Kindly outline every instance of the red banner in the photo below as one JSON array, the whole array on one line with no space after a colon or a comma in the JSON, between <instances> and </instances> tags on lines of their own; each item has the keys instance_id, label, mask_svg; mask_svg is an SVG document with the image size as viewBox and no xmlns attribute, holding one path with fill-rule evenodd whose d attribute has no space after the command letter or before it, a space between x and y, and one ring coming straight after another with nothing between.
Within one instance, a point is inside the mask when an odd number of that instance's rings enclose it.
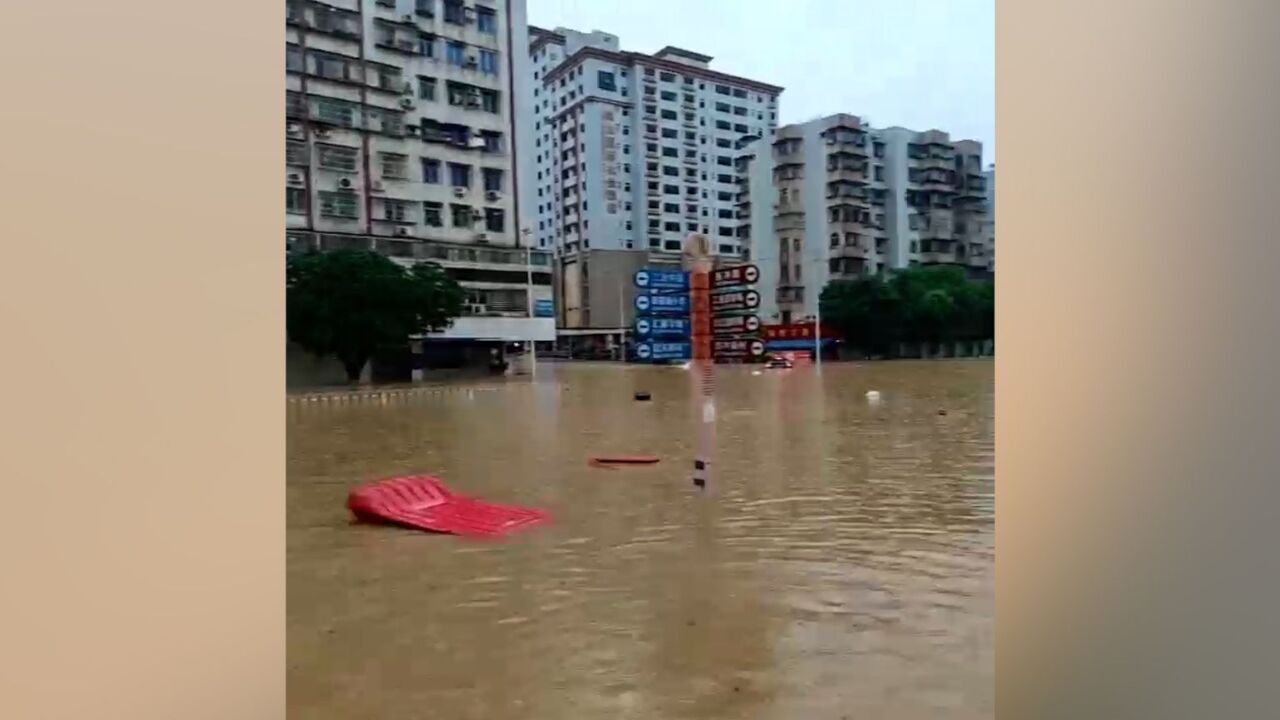
<instances>
[{"instance_id":1,"label":"red banner","mask_svg":"<svg viewBox=\"0 0 1280 720\"><path fill-rule=\"evenodd\" d=\"M764 340L812 340L814 336L814 323L793 323L784 325L766 325L762 327L763 336ZM834 339L839 337L831 327L823 325L821 329L823 339Z\"/></svg>"}]
</instances>

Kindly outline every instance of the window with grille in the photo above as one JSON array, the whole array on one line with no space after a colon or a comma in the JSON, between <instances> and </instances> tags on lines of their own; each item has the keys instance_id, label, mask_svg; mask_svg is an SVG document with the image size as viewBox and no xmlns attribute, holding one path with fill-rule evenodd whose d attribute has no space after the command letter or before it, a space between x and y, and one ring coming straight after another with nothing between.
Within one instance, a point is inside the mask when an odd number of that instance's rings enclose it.
<instances>
[{"instance_id":1,"label":"window with grille","mask_svg":"<svg viewBox=\"0 0 1280 720\"><path fill-rule=\"evenodd\" d=\"M354 219L359 217L358 208L358 197L355 193L345 192L320 191L319 195L320 201L320 212L323 216Z\"/></svg>"},{"instance_id":2,"label":"window with grille","mask_svg":"<svg viewBox=\"0 0 1280 720\"><path fill-rule=\"evenodd\" d=\"M327 169L348 172L356 172L358 152L356 148L332 145L317 145L319 160L319 167Z\"/></svg>"}]
</instances>

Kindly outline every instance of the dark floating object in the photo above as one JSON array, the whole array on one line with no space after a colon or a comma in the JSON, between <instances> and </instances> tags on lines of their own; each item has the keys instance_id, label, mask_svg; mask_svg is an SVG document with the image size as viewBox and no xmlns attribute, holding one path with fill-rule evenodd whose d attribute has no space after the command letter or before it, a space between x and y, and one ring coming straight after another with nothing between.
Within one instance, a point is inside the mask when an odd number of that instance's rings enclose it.
<instances>
[{"instance_id":1,"label":"dark floating object","mask_svg":"<svg viewBox=\"0 0 1280 720\"><path fill-rule=\"evenodd\" d=\"M652 464L659 462L660 458L656 456L638 455L610 455L608 456L595 456L590 459L590 464L597 466L631 465Z\"/></svg>"},{"instance_id":2,"label":"dark floating object","mask_svg":"<svg viewBox=\"0 0 1280 720\"><path fill-rule=\"evenodd\" d=\"M638 391L634 393L634 399L638 401L649 401L651 397L650 393L646 391Z\"/></svg>"},{"instance_id":3,"label":"dark floating object","mask_svg":"<svg viewBox=\"0 0 1280 720\"><path fill-rule=\"evenodd\" d=\"M937 415L943 416L947 415L947 411L945 409L941 409L937 411Z\"/></svg>"}]
</instances>

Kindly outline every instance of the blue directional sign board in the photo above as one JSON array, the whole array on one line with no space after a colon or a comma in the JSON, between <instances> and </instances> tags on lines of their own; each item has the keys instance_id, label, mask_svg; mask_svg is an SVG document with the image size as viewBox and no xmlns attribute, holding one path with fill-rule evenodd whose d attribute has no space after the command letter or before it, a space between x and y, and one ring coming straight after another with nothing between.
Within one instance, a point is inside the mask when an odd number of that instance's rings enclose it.
<instances>
[{"instance_id":1,"label":"blue directional sign board","mask_svg":"<svg viewBox=\"0 0 1280 720\"><path fill-rule=\"evenodd\" d=\"M534 313L536 317L554 317L554 305L552 299L535 299Z\"/></svg>"},{"instance_id":2,"label":"blue directional sign board","mask_svg":"<svg viewBox=\"0 0 1280 720\"><path fill-rule=\"evenodd\" d=\"M635 297L635 307L639 314L647 314L688 315L690 308L689 295L683 294L640 294Z\"/></svg>"},{"instance_id":3,"label":"blue directional sign board","mask_svg":"<svg viewBox=\"0 0 1280 720\"><path fill-rule=\"evenodd\" d=\"M635 333L641 337L689 337L691 326L689 318L685 317L640 317L635 324Z\"/></svg>"},{"instance_id":4,"label":"blue directional sign board","mask_svg":"<svg viewBox=\"0 0 1280 720\"><path fill-rule=\"evenodd\" d=\"M683 271L646 268L636 272L634 276L634 283L637 288L653 290L686 290L689 286L689 274Z\"/></svg>"},{"instance_id":5,"label":"blue directional sign board","mask_svg":"<svg viewBox=\"0 0 1280 720\"><path fill-rule=\"evenodd\" d=\"M644 362L682 361L692 357L692 344L689 340L691 325L690 317L691 303L688 290L690 286L689 274L681 270L653 268L645 268L636 272L633 279L636 290L634 305L636 311L635 332L639 341L635 348L637 360Z\"/></svg>"},{"instance_id":6,"label":"blue directional sign board","mask_svg":"<svg viewBox=\"0 0 1280 720\"><path fill-rule=\"evenodd\" d=\"M642 361L655 361L686 360L692 357L692 345L688 342L645 341L636 346L636 356Z\"/></svg>"}]
</instances>

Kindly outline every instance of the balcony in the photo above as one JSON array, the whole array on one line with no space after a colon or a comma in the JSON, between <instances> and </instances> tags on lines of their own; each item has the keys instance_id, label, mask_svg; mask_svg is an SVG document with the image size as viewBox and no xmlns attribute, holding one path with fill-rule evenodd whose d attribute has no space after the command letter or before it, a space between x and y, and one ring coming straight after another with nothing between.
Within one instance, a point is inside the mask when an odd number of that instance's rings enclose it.
<instances>
[{"instance_id":1,"label":"balcony","mask_svg":"<svg viewBox=\"0 0 1280 720\"><path fill-rule=\"evenodd\" d=\"M779 304L792 304L803 303L804 299L804 285L778 285L776 292L776 302Z\"/></svg>"},{"instance_id":2,"label":"balcony","mask_svg":"<svg viewBox=\"0 0 1280 720\"><path fill-rule=\"evenodd\" d=\"M860 242L853 245L849 245L842 242L838 247L830 248L829 256L833 258L850 258L862 260L866 260L871 256L871 252Z\"/></svg>"},{"instance_id":3,"label":"balcony","mask_svg":"<svg viewBox=\"0 0 1280 720\"><path fill-rule=\"evenodd\" d=\"M842 140L834 138L828 138L826 142L828 155L846 155L856 157L868 157L865 140L856 141L850 140Z\"/></svg>"},{"instance_id":4,"label":"balcony","mask_svg":"<svg viewBox=\"0 0 1280 720\"><path fill-rule=\"evenodd\" d=\"M827 181L830 183L843 181L861 184L865 184L869 179L867 175L867 165L860 166L841 166L829 167L827 173Z\"/></svg>"},{"instance_id":5,"label":"balcony","mask_svg":"<svg viewBox=\"0 0 1280 720\"><path fill-rule=\"evenodd\" d=\"M777 215L776 214L774 223L775 229L780 232L785 232L802 231L806 226L804 213L787 213Z\"/></svg>"},{"instance_id":6,"label":"balcony","mask_svg":"<svg viewBox=\"0 0 1280 720\"><path fill-rule=\"evenodd\" d=\"M936 169L947 170L954 170L954 156L949 154L931 154L916 161L916 166L924 170Z\"/></svg>"}]
</instances>

